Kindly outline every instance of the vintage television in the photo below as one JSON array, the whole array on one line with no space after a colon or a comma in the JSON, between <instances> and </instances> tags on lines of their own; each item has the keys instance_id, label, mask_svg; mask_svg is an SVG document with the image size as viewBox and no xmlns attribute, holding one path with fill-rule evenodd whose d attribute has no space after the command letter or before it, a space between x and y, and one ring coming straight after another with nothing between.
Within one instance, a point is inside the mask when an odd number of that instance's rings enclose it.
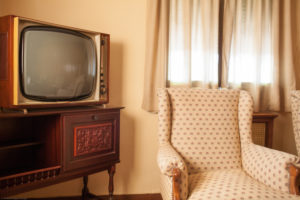
<instances>
[{"instance_id":1,"label":"vintage television","mask_svg":"<svg viewBox=\"0 0 300 200\"><path fill-rule=\"evenodd\" d=\"M5 16L0 18L0 107L9 109L18 108L22 109L33 108L88 105L107 104L109 100L108 90L109 64L109 54L110 36L107 34L62 26L16 16Z\"/></svg>"}]
</instances>

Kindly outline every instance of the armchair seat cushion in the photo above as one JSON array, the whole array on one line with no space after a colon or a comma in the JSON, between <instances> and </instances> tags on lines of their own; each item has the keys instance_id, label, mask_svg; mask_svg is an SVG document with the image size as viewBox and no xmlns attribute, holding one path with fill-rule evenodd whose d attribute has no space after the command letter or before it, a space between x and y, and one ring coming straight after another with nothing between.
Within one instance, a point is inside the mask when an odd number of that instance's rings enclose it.
<instances>
[{"instance_id":1,"label":"armchair seat cushion","mask_svg":"<svg viewBox=\"0 0 300 200\"><path fill-rule=\"evenodd\" d=\"M257 181L248 175L241 169L231 169L227 170L214 170L197 173L189 176L189 194L188 200L259 200L282 200L287 199L291 200L296 199L300 200L300 196L293 195L279 191L280 190L275 190Z\"/></svg>"}]
</instances>

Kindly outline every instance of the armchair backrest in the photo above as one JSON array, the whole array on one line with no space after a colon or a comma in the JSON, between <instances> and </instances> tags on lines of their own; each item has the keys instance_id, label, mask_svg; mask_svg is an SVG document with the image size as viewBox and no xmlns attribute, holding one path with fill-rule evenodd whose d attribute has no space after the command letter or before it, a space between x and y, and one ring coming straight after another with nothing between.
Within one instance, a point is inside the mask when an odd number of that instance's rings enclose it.
<instances>
[{"instance_id":1,"label":"armchair backrest","mask_svg":"<svg viewBox=\"0 0 300 200\"><path fill-rule=\"evenodd\" d=\"M295 140L298 156L300 156L300 90L296 90L298 91L292 91L291 94L291 109L292 113L293 129Z\"/></svg>"},{"instance_id":2,"label":"armchair backrest","mask_svg":"<svg viewBox=\"0 0 300 200\"><path fill-rule=\"evenodd\" d=\"M182 157L186 163L190 174L208 170L223 169L241 168L241 148L239 130L239 104L240 90L199 89L177 88L170 88L159 90L159 143L162 145L169 142Z\"/></svg>"}]
</instances>

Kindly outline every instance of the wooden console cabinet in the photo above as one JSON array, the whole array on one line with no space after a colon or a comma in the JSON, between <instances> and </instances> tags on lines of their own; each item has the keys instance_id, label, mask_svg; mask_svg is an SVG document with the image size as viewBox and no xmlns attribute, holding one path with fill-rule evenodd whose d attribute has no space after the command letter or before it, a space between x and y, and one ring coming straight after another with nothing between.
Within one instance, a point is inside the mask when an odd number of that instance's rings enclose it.
<instances>
[{"instance_id":1,"label":"wooden console cabinet","mask_svg":"<svg viewBox=\"0 0 300 200\"><path fill-rule=\"evenodd\" d=\"M121 107L79 107L81 108L48 109L29 111L28 113L4 112L0 112L0 197L3 197L38 188L101 171L108 170L109 174L109 192L112 196L113 188L113 176L115 168L115 164L119 162L119 138L120 111Z\"/></svg>"}]
</instances>

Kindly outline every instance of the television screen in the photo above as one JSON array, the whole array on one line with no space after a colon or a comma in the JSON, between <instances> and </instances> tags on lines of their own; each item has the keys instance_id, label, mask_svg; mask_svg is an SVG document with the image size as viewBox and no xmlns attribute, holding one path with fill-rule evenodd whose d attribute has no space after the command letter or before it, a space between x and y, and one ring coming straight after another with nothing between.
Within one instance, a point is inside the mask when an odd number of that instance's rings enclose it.
<instances>
[{"instance_id":1,"label":"television screen","mask_svg":"<svg viewBox=\"0 0 300 200\"><path fill-rule=\"evenodd\" d=\"M31 99L46 101L55 101L78 100L85 98L91 95L95 86L97 64L95 44L91 38L83 34L76 31L59 28L38 26L31 26L24 29L21 34L20 51L20 79L21 90L24 96Z\"/></svg>"}]
</instances>

